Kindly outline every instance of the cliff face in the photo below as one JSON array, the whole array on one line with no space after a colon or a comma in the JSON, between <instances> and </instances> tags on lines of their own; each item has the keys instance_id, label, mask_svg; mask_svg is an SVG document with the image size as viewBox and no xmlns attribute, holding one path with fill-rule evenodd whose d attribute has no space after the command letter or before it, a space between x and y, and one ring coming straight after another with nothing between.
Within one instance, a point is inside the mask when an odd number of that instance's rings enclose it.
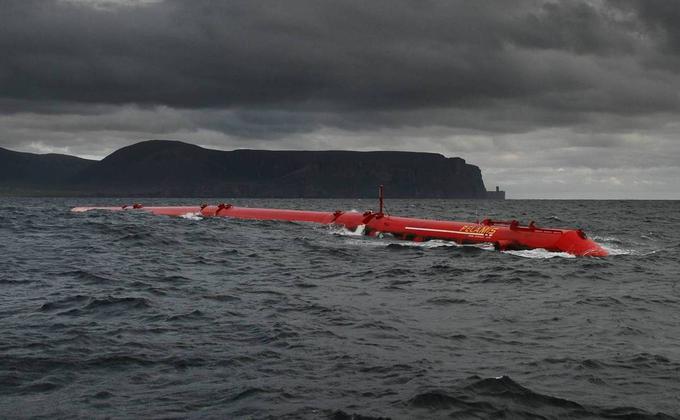
<instances>
[{"instance_id":1,"label":"cliff face","mask_svg":"<svg viewBox=\"0 0 680 420\"><path fill-rule=\"evenodd\" d=\"M101 161L81 165L74 163L65 185L73 192L82 195L120 196L273 197L317 197L321 198L340 197L375 197L377 185L384 184L388 189L390 197L438 198L486 198L486 191L479 168L459 158L447 158L439 154L403 152L297 151L275 151L253 150L221 151L211 150L180 142L155 140L140 143L120 149Z\"/></svg>"}]
</instances>

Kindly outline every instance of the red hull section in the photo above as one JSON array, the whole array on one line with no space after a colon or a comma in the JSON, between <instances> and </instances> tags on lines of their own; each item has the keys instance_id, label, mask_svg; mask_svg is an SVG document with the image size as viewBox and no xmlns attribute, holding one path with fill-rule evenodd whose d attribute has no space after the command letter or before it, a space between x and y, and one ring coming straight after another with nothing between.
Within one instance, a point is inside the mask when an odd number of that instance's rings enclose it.
<instances>
[{"instance_id":1,"label":"red hull section","mask_svg":"<svg viewBox=\"0 0 680 420\"><path fill-rule=\"evenodd\" d=\"M563 252L579 256L590 256L603 257L608 255L607 251L586 236L581 230L565 229L550 229L536 227L533 223L527 226L521 226L515 221L508 222L487 220L471 223L399 217L387 215L380 212L326 212L274 209L237 207L230 205L221 204L217 206L183 207L143 207L139 205L119 207L78 207L71 210L75 212L81 212L91 210L127 210L144 211L159 215L180 216L188 214L199 214L205 217L228 217L242 219L296 221L340 225L354 231L363 225L365 234L373 236L383 233L393 234L397 238L419 242L434 239L452 241L462 244L492 243L497 249L505 250L544 249L554 252Z\"/></svg>"}]
</instances>

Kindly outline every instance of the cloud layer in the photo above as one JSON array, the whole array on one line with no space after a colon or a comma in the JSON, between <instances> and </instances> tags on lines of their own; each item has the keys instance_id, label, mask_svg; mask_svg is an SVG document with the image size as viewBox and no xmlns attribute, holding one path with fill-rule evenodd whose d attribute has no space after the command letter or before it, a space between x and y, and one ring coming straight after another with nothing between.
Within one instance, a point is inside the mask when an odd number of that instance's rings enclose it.
<instances>
[{"instance_id":1,"label":"cloud layer","mask_svg":"<svg viewBox=\"0 0 680 420\"><path fill-rule=\"evenodd\" d=\"M680 45L680 3L674 0L490 1L265 1L84 1L0 1L0 146L29 151L57 151L99 157L121 146L149 138L175 138L217 148L376 149L425 150L460 156L482 167L487 184L501 183L513 197L680 197L679 177Z\"/></svg>"}]
</instances>

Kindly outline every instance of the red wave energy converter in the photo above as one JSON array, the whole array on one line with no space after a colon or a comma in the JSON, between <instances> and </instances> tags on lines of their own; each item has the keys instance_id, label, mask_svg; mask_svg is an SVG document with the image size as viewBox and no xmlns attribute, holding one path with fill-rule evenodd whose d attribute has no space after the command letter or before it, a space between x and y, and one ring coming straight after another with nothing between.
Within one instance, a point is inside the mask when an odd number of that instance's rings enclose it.
<instances>
[{"instance_id":1,"label":"red wave energy converter","mask_svg":"<svg viewBox=\"0 0 680 420\"><path fill-rule=\"evenodd\" d=\"M433 239L451 241L460 244L476 244L489 243L499 250L520 250L543 249L552 252L563 252L578 256L606 257L608 253L603 247L588 238L581 229L557 229L538 227L532 222L523 227L515 220L509 221L485 220L474 222L445 221L392 216L383 212L383 187L379 186L379 208L378 212L368 211L363 213L352 211L341 211L329 212L277 209L237 207L230 204L162 207L145 207L139 204L119 207L74 207L71 212L83 212L93 210L126 211L142 211L158 215L179 216L194 214L206 217L224 217L242 219L306 222L341 226L353 231L360 231L369 236L378 236L382 234L390 234L399 239L421 242Z\"/></svg>"}]
</instances>

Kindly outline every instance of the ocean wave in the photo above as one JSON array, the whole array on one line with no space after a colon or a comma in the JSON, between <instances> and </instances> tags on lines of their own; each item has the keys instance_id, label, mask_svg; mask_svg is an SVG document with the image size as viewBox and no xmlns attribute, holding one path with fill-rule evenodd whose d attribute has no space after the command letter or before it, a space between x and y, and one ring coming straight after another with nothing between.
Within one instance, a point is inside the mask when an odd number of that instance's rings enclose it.
<instances>
[{"instance_id":1,"label":"ocean wave","mask_svg":"<svg viewBox=\"0 0 680 420\"><path fill-rule=\"evenodd\" d=\"M78 294L55 300L46 302L39 308L39 312L54 312L59 311L59 315L63 315L78 316L87 313L118 313L121 315L126 315L126 311L150 308L151 305L147 299L138 297L117 297L109 296L101 298Z\"/></svg>"},{"instance_id":2,"label":"ocean wave","mask_svg":"<svg viewBox=\"0 0 680 420\"><path fill-rule=\"evenodd\" d=\"M123 297L108 296L101 298L91 298L82 310L98 314L115 315L127 316L130 311L143 310L150 308L151 304L148 299L139 297Z\"/></svg>"},{"instance_id":3,"label":"ocean wave","mask_svg":"<svg viewBox=\"0 0 680 420\"><path fill-rule=\"evenodd\" d=\"M197 309L187 313L172 315L167 317L167 321L173 322L176 321L198 321L208 319L204 313Z\"/></svg>"},{"instance_id":4,"label":"ocean wave","mask_svg":"<svg viewBox=\"0 0 680 420\"><path fill-rule=\"evenodd\" d=\"M444 297L437 297L429 299L425 302L428 303L438 305L449 305L466 304L470 304L470 302L465 299L458 298Z\"/></svg>"},{"instance_id":5,"label":"ocean wave","mask_svg":"<svg viewBox=\"0 0 680 420\"><path fill-rule=\"evenodd\" d=\"M446 412L446 417L461 418L622 418L632 418L644 420L653 420L672 419L672 416L661 413L653 413L633 407L596 407L583 404L567 399L536 392L519 384L506 375L494 378L471 378L469 385L446 390L440 389L427 390L416 395L407 402L413 408L426 409L429 414L423 417L441 417Z\"/></svg>"}]
</instances>

